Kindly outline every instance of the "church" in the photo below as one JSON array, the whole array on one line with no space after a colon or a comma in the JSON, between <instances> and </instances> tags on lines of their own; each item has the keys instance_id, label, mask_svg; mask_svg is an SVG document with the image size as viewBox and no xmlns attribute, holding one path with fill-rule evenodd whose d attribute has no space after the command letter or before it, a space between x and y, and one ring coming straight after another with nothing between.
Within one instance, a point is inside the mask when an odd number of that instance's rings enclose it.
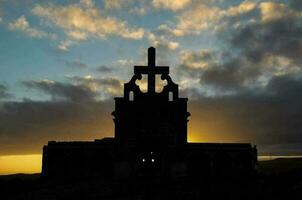
<instances>
[{"instance_id":1,"label":"church","mask_svg":"<svg viewBox=\"0 0 302 200\"><path fill-rule=\"evenodd\" d=\"M245 174L255 172L257 165L257 148L248 143L187 143L187 128L190 114L187 110L188 99L179 97L178 85L173 82L169 74L169 66L156 66L156 50L153 46L148 51L148 66L134 66L134 74L129 82L124 84L124 96L115 98L115 109L112 113L115 127L115 134L113 138L96 139L95 141L75 141L65 142L50 141L43 148L42 177L49 178L68 178L76 176L109 179L160 177L172 178L183 177L196 177L232 174ZM155 89L155 75L160 75L167 83L159 94ZM142 92L135 82L142 79L142 75L147 75L148 79L147 92Z\"/></svg>"}]
</instances>

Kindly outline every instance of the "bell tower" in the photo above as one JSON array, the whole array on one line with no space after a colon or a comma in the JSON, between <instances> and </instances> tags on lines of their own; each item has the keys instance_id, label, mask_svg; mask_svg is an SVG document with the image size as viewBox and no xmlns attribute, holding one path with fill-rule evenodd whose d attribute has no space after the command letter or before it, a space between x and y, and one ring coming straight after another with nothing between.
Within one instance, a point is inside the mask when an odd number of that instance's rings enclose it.
<instances>
[{"instance_id":1,"label":"bell tower","mask_svg":"<svg viewBox=\"0 0 302 200\"><path fill-rule=\"evenodd\" d=\"M124 96L115 98L115 111L111 114L114 116L115 130L115 138L117 142L132 147L140 146L149 147L157 146L159 147L180 146L187 143L187 125L189 113L187 111L187 98L179 98L178 93L178 85L174 83L169 75L169 66L156 66L156 50L153 46L148 49L148 66L134 66L134 74L129 82L124 84ZM159 94L155 90L155 75L161 75L161 79L167 81L167 84ZM135 82L142 79L142 74L146 74L148 78L148 88L146 93L142 92L139 87Z\"/></svg>"}]
</instances>

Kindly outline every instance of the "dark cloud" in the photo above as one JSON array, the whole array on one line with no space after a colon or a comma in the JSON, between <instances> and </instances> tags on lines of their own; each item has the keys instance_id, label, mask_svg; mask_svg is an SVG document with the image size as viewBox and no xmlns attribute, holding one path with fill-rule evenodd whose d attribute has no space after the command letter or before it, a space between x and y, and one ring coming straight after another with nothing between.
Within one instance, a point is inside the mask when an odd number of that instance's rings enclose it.
<instances>
[{"instance_id":1,"label":"dark cloud","mask_svg":"<svg viewBox=\"0 0 302 200\"><path fill-rule=\"evenodd\" d=\"M231 39L231 43L232 47L239 48L242 52L241 56L245 56L250 60L255 63L260 63L266 56L271 54L279 56L284 56L290 59L292 59L298 64L302 64L301 54L302 52L302 27L301 18L295 17L284 18L266 23L252 23L244 27L235 33L233 38Z\"/></svg>"},{"instance_id":2,"label":"dark cloud","mask_svg":"<svg viewBox=\"0 0 302 200\"><path fill-rule=\"evenodd\" d=\"M289 97L294 98L290 100L292 101L297 100L296 102L298 103L300 99L301 97L302 99L302 86L301 82L302 82L301 76L296 76L298 77L286 75L288 76L277 76L272 79L269 83L267 87L268 94L269 93L279 96L279 99L288 100Z\"/></svg>"},{"instance_id":3,"label":"dark cloud","mask_svg":"<svg viewBox=\"0 0 302 200\"><path fill-rule=\"evenodd\" d=\"M200 83L214 86L220 89L225 90L223 89L239 90L244 88L244 84L248 82L253 82L257 78L260 73L260 68L247 61L246 59L240 58L232 58L232 59L222 64L212 65L200 75Z\"/></svg>"},{"instance_id":4,"label":"dark cloud","mask_svg":"<svg viewBox=\"0 0 302 200\"><path fill-rule=\"evenodd\" d=\"M292 8L298 10L302 10L302 1L300 0L289 0L289 4L291 7Z\"/></svg>"},{"instance_id":5,"label":"dark cloud","mask_svg":"<svg viewBox=\"0 0 302 200\"><path fill-rule=\"evenodd\" d=\"M266 77L268 80L272 77L282 74L288 74L301 73L302 59L302 27L301 14L291 8L277 4L271 3L272 8L277 9L272 13L268 13L262 14L261 9L261 3L258 7L258 9L249 14L248 19L240 19L240 25L235 27L236 21L234 18L225 18L223 28L219 29L217 36L224 45L214 56L218 57L219 62L213 62L213 59L203 59L201 60L209 65L205 68L194 71L195 76L199 76L201 84L214 86L219 89L230 90L240 90L253 85L259 82L260 78ZM198 61L195 57L190 63ZM188 63L185 68L190 70Z\"/></svg>"},{"instance_id":6,"label":"dark cloud","mask_svg":"<svg viewBox=\"0 0 302 200\"><path fill-rule=\"evenodd\" d=\"M122 82L120 79L114 77L94 78L91 76L83 76L85 77L77 76L69 76L68 79L74 82L76 85L81 86L95 92L95 94L97 90L99 93L99 95L109 95L110 97L114 95L120 95L122 92L123 83Z\"/></svg>"},{"instance_id":7,"label":"dark cloud","mask_svg":"<svg viewBox=\"0 0 302 200\"><path fill-rule=\"evenodd\" d=\"M0 99L2 99L10 97L12 95L9 94L7 86L0 84Z\"/></svg>"},{"instance_id":8,"label":"dark cloud","mask_svg":"<svg viewBox=\"0 0 302 200\"><path fill-rule=\"evenodd\" d=\"M233 95L226 96L204 97L193 91L195 95L195 99L189 101L189 110L191 114L189 125L189 131L201 141L206 141L250 142L262 146L262 145L293 144L302 143L302 77L292 76L280 76L272 79L264 89L256 90L240 90L240 93ZM43 145L49 140L90 140L107 136L112 136L113 132L113 126L112 117L110 114L113 110L113 101L98 101L92 100L88 102L80 101L74 101L70 99L62 101L46 101L42 102L27 100L20 102L2 102L0 106L0 154L40 153Z\"/></svg>"},{"instance_id":9,"label":"dark cloud","mask_svg":"<svg viewBox=\"0 0 302 200\"><path fill-rule=\"evenodd\" d=\"M201 51L199 52L186 52L182 57L180 68L182 73L190 74L190 77L199 77L201 85L208 85L213 86L217 89L222 90L238 90L243 89L245 84L253 83L258 77L261 73L261 65L256 65L244 57L240 57L234 56L226 52L221 53L213 51Z\"/></svg>"},{"instance_id":10,"label":"dark cloud","mask_svg":"<svg viewBox=\"0 0 302 200\"><path fill-rule=\"evenodd\" d=\"M215 140L222 140L229 137L229 141L239 141L252 142L258 145L287 144L293 144L298 143L302 144L302 81L301 77L286 76L274 77L264 89L254 90L241 90L238 94L226 96L203 97L190 103L190 110L192 114L190 124L194 127L195 131L200 133L200 138L211 138Z\"/></svg>"},{"instance_id":11,"label":"dark cloud","mask_svg":"<svg viewBox=\"0 0 302 200\"><path fill-rule=\"evenodd\" d=\"M2 155L11 154L23 154L40 153L44 144L51 140L91 140L108 136L112 136L113 132L113 125L111 113L113 109L113 102L105 101L78 102L68 101L47 101L42 102L26 100L22 102L2 102L0 106L0 151Z\"/></svg>"},{"instance_id":12,"label":"dark cloud","mask_svg":"<svg viewBox=\"0 0 302 200\"><path fill-rule=\"evenodd\" d=\"M112 71L113 70L109 67L102 65L98 67L97 66L97 71L103 73L111 73Z\"/></svg>"},{"instance_id":13,"label":"dark cloud","mask_svg":"<svg viewBox=\"0 0 302 200\"><path fill-rule=\"evenodd\" d=\"M235 66L225 67L218 67L220 66L215 67L211 67L211 69L207 70L203 73L202 73L200 81L201 81L201 84L206 84L213 85L219 88L232 88L236 89L242 85L244 78L240 76L239 75L238 65L233 65Z\"/></svg>"},{"instance_id":14,"label":"dark cloud","mask_svg":"<svg viewBox=\"0 0 302 200\"><path fill-rule=\"evenodd\" d=\"M51 96L52 99L56 101L60 100L81 101L92 101L96 95L96 93L89 88L82 85L74 85L67 83L56 82L47 80L44 80L40 81L26 81L22 83L28 88L37 89Z\"/></svg>"},{"instance_id":15,"label":"dark cloud","mask_svg":"<svg viewBox=\"0 0 302 200\"><path fill-rule=\"evenodd\" d=\"M79 77L73 77L79 84L62 83L47 80L37 81L28 81L22 82L26 87L44 92L52 97L49 101L37 101L26 99L20 102L10 101L4 101L0 103L0 154L21 154L40 153L44 144L51 140L91 140L108 136L112 136L113 132L113 123L111 113L113 110L113 101L105 100L101 101L97 100L98 93L94 88L96 83L109 90L103 92L112 92L116 88L121 88L121 82L113 78L95 79ZM94 82L83 82L88 80Z\"/></svg>"}]
</instances>

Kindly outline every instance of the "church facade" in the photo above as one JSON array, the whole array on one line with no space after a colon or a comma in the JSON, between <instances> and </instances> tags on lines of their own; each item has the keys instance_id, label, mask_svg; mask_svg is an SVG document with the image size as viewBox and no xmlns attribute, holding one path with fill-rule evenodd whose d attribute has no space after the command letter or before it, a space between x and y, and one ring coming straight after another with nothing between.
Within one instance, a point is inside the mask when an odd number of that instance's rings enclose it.
<instances>
[{"instance_id":1,"label":"church facade","mask_svg":"<svg viewBox=\"0 0 302 200\"><path fill-rule=\"evenodd\" d=\"M155 48L151 47L148 50L148 66L134 66L134 74L130 81L124 85L124 97L115 97L115 109L112 113L115 127L115 137L86 142L77 141L71 142L61 142L51 141L43 147L42 176L51 178L60 177L71 177L75 175L84 177L120 178L143 177L181 177L217 175L233 173L238 174L255 172L257 164L257 148L248 143L187 143L187 125L190 114L187 110L187 98L180 98L178 92L178 85L173 82L169 74L169 66L155 66ZM135 82L141 79L145 73L148 77L148 85L147 92L142 92ZM155 89L155 75L161 75L161 79L167 82L162 91L158 94Z\"/></svg>"}]
</instances>

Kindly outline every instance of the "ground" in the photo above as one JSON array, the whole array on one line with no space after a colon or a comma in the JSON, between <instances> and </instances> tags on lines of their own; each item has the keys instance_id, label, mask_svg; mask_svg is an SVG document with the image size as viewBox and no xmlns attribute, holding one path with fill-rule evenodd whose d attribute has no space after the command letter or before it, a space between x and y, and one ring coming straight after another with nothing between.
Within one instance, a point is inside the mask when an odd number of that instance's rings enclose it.
<instances>
[{"instance_id":1,"label":"ground","mask_svg":"<svg viewBox=\"0 0 302 200\"><path fill-rule=\"evenodd\" d=\"M120 199L201 199L274 199L300 199L302 195L302 158L291 158L289 159L278 159L259 162L258 173L247 177L235 177L231 176L206 178L202 179L187 179L167 180L155 178L147 180L137 180L133 181L122 180L108 181L104 182L97 180L87 182L87 180L81 180L74 182L46 183L40 180L40 174L34 174L30 175L22 174L0 176L0 190L1 194L0 199L44 200L51 199Z\"/></svg>"}]
</instances>

